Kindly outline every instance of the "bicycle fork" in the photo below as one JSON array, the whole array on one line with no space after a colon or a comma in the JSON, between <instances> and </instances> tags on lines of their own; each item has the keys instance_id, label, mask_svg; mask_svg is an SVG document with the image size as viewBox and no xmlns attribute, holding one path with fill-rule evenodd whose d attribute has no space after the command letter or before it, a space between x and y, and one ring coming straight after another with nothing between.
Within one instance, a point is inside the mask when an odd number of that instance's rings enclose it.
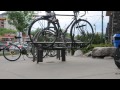
<instances>
[{"instance_id":1,"label":"bicycle fork","mask_svg":"<svg viewBox=\"0 0 120 90\"><path fill-rule=\"evenodd\" d=\"M67 47L65 37L64 33L62 33L61 36L63 42L63 46L66 48Z\"/></svg>"}]
</instances>

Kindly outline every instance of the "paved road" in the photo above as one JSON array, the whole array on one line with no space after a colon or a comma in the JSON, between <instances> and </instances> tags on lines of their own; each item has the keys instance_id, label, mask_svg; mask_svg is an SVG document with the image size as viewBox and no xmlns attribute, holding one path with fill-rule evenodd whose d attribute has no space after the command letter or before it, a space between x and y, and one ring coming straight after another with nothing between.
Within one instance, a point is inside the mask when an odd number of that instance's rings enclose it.
<instances>
[{"instance_id":1,"label":"paved road","mask_svg":"<svg viewBox=\"0 0 120 90\"><path fill-rule=\"evenodd\" d=\"M0 79L120 79L120 70L116 67L112 58L100 59L95 59L84 57L77 57L67 56L67 61L65 62L60 62L62 61L55 59L57 58L45 58L43 63L36 64L36 62L32 62L31 59L26 58L26 60L23 60L22 56L21 59L17 61L13 62L10 62L4 59L3 56L0 56Z\"/></svg>"}]
</instances>

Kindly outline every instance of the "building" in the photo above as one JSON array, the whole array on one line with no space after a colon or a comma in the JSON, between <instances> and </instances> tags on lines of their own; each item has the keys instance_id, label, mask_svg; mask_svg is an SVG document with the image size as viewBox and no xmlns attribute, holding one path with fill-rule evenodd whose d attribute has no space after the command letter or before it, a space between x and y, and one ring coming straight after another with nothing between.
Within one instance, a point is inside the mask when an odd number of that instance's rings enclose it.
<instances>
[{"instance_id":1,"label":"building","mask_svg":"<svg viewBox=\"0 0 120 90\"><path fill-rule=\"evenodd\" d=\"M4 28L16 30L15 26L9 24L8 21L8 17L6 12L1 14L0 15L0 28Z\"/></svg>"},{"instance_id":2,"label":"building","mask_svg":"<svg viewBox=\"0 0 120 90\"><path fill-rule=\"evenodd\" d=\"M115 34L120 33L120 11L107 11L106 14L106 16L109 16L109 21L107 25L106 32L107 41L112 43L114 33Z\"/></svg>"},{"instance_id":3,"label":"building","mask_svg":"<svg viewBox=\"0 0 120 90\"><path fill-rule=\"evenodd\" d=\"M14 30L18 30L15 28L15 26L9 24L8 21L8 17L6 12L1 14L0 15L0 28L5 28ZM0 41L9 41L10 40L14 41L14 37L17 35L14 34L6 34L2 36L0 36ZM22 38L23 40L22 41L30 40L29 39L29 37L25 35L23 35Z\"/></svg>"},{"instance_id":4,"label":"building","mask_svg":"<svg viewBox=\"0 0 120 90\"><path fill-rule=\"evenodd\" d=\"M4 28L4 21L7 19L5 18L0 18L0 28Z\"/></svg>"}]
</instances>

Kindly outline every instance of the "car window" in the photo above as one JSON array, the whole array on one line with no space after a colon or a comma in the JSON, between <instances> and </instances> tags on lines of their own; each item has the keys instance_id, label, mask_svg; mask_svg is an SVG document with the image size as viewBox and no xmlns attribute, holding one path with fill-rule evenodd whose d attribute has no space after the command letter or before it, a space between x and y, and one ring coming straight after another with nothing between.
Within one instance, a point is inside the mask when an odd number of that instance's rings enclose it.
<instances>
[{"instance_id":1,"label":"car window","mask_svg":"<svg viewBox=\"0 0 120 90\"><path fill-rule=\"evenodd\" d=\"M1 45L5 45L7 43L5 42L0 42Z\"/></svg>"},{"instance_id":2,"label":"car window","mask_svg":"<svg viewBox=\"0 0 120 90\"><path fill-rule=\"evenodd\" d=\"M0 42L0 45L4 44Z\"/></svg>"},{"instance_id":3,"label":"car window","mask_svg":"<svg viewBox=\"0 0 120 90\"><path fill-rule=\"evenodd\" d=\"M24 44L24 46L29 46L26 44Z\"/></svg>"},{"instance_id":4,"label":"car window","mask_svg":"<svg viewBox=\"0 0 120 90\"><path fill-rule=\"evenodd\" d=\"M20 43L16 42L13 44L17 45Z\"/></svg>"}]
</instances>

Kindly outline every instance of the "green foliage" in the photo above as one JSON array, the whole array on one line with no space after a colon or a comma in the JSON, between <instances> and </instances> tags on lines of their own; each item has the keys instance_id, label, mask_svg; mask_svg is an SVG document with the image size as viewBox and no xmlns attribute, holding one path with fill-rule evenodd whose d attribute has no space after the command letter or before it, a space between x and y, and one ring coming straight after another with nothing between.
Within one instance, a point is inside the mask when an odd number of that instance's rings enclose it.
<instances>
[{"instance_id":1,"label":"green foliage","mask_svg":"<svg viewBox=\"0 0 120 90\"><path fill-rule=\"evenodd\" d=\"M8 33L15 34L17 31L11 29L1 28L0 29L0 34L1 36L7 33L8 35Z\"/></svg>"},{"instance_id":2,"label":"green foliage","mask_svg":"<svg viewBox=\"0 0 120 90\"><path fill-rule=\"evenodd\" d=\"M7 11L8 17L8 23L15 26L17 30L24 33L24 29L28 27L27 26L29 25L29 23L32 19L34 12L35 11Z\"/></svg>"},{"instance_id":3,"label":"green foliage","mask_svg":"<svg viewBox=\"0 0 120 90\"><path fill-rule=\"evenodd\" d=\"M105 38L104 37L105 37L105 33L103 36L103 39L101 38L102 34L103 33L96 33L94 36L92 44L99 44L105 42Z\"/></svg>"},{"instance_id":4,"label":"green foliage","mask_svg":"<svg viewBox=\"0 0 120 90\"><path fill-rule=\"evenodd\" d=\"M40 31L42 30L38 28L36 30L32 30L31 33L31 35L35 36L35 34L36 34Z\"/></svg>"},{"instance_id":5,"label":"green foliage","mask_svg":"<svg viewBox=\"0 0 120 90\"><path fill-rule=\"evenodd\" d=\"M102 34L101 33L97 33L93 35L92 33L81 31L81 35L76 35L75 38L77 40L81 40L79 41L86 42L91 41L91 37L93 37L92 44L99 44L105 42L105 37L104 39L105 35L104 33L103 38L101 38Z\"/></svg>"},{"instance_id":6,"label":"green foliage","mask_svg":"<svg viewBox=\"0 0 120 90\"><path fill-rule=\"evenodd\" d=\"M93 34L91 33L86 32L88 33L86 33L82 31L81 34L82 35L78 35L74 38L77 40L81 40L79 41L86 42L91 41L91 37L93 37Z\"/></svg>"},{"instance_id":7,"label":"green foliage","mask_svg":"<svg viewBox=\"0 0 120 90\"><path fill-rule=\"evenodd\" d=\"M103 44L105 43L100 43L102 44L94 44L91 46L96 47L112 47L113 45L109 43Z\"/></svg>"},{"instance_id":8,"label":"green foliage","mask_svg":"<svg viewBox=\"0 0 120 90\"><path fill-rule=\"evenodd\" d=\"M86 53L93 50L93 48L98 47L112 47L113 45L109 43L104 44L102 43L100 44L93 44L91 45L87 48L83 48L81 49L83 53Z\"/></svg>"},{"instance_id":9,"label":"green foliage","mask_svg":"<svg viewBox=\"0 0 120 90\"><path fill-rule=\"evenodd\" d=\"M95 46L91 45L87 48L86 47L81 49L83 53L88 53L86 52L92 51L92 50L94 47Z\"/></svg>"},{"instance_id":10,"label":"green foliage","mask_svg":"<svg viewBox=\"0 0 120 90\"><path fill-rule=\"evenodd\" d=\"M65 37L70 38L70 33L66 33Z\"/></svg>"}]
</instances>

